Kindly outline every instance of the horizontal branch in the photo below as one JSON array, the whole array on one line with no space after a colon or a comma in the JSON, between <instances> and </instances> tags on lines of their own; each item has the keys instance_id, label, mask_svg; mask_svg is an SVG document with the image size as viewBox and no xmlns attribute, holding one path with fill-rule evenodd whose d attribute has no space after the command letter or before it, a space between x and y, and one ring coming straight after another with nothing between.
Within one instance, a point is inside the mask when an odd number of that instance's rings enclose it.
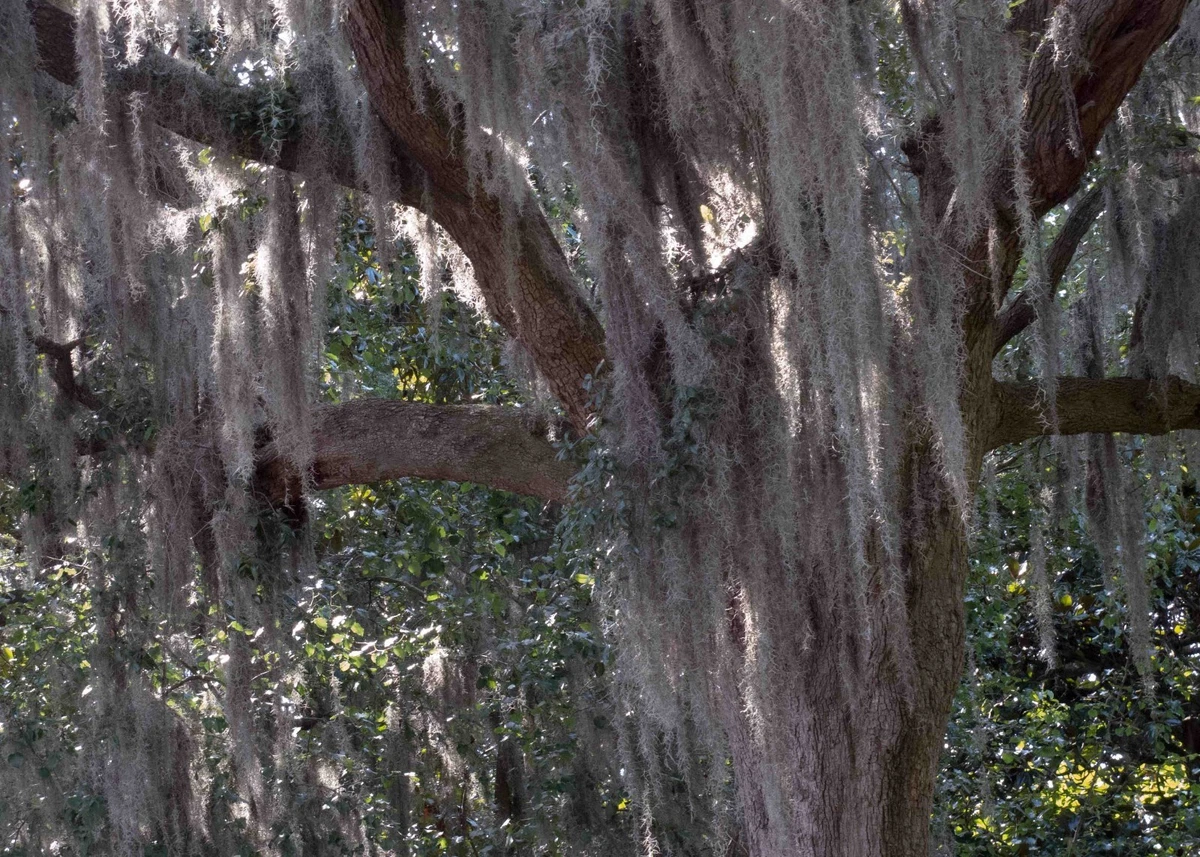
<instances>
[{"instance_id":1,"label":"horizontal branch","mask_svg":"<svg viewBox=\"0 0 1200 857\"><path fill-rule=\"evenodd\" d=\"M994 389L998 401L995 410L997 417L986 447L990 449L1040 436L1098 433L1120 433L1158 435L1185 429L1200 429L1200 386L1172 376L1162 380L1148 380L1129 378L1088 379L1084 378L1059 378L1057 386L1057 403L1058 425L1048 425L1045 403L1038 383L995 382Z\"/></svg>"},{"instance_id":2,"label":"horizontal branch","mask_svg":"<svg viewBox=\"0 0 1200 857\"><path fill-rule=\"evenodd\" d=\"M323 172L343 187L366 190L365 182L355 173L355 158L343 156L354 149L354 134L335 115L316 117L295 115L288 133L282 139L268 140L256 123L244 119L258 116L264 97L261 88L223 82L194 65L150 49L136 63L128 64L111 57L105 68L107 90L118 102L137 92L148 115L165 130L226 155L267 164L298 173ZM48 0L31 0L29 7L37 44L40 68L60 83L74 87L78 77L75 50L76 18ZM392 165L391 187L403 205L420 206L425 183L412 162L399 157ZM307 124L318 123L324 151L339 153L320 163L302 163Z\"/></svg>"},{"instance_id":3,"label":"horizontal branch","mask_svg":"<svg viewBox=\"0 0 1200 857\"><path fill-rule=\"evenodd\" d=\"M378 399L366 399L316 408L314 415L315 458L312 471L313 487L319 491L351 484L368 484L406 477L467 482L560 502L568 499L568 483L575 469L560 458L546 435L544 422L519 408L490 405L441 405ZM257 480L260 491L275 500L298 495L298 478L290 463L276 453L259 464Z\"/></svg>"}]
</instances>

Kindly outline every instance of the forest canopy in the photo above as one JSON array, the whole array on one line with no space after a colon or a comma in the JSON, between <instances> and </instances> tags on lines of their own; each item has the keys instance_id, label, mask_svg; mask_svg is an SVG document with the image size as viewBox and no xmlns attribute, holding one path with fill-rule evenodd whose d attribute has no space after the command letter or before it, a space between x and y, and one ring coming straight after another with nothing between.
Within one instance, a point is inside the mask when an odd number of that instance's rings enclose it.
<instances>
[{"instance_id":1,"label":"forest canopy","mask_svg":"<svg viewBox=\"0 0 1200 857\"><path fill-rule=\"evenodd\" d=\"M6 854L525 854L838 855L1186 853L1200 838L1196 445L1200 421L1200 12L1185 0L586 0L306 0L258 2L0 0L0 129L8 171L0 185L0 848Z\"/></svg>"}]
</instances>

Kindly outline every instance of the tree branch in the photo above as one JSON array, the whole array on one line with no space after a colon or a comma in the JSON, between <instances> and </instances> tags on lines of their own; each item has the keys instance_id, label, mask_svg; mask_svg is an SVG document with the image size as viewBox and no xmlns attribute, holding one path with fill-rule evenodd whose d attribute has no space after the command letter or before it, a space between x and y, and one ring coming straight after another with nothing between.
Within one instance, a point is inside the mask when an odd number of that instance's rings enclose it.
<instances>
[{"instance_id":1,"label":"tree branch","mask_svg":"<svg viewBox=\"0 0 1200 857\"><path fill-rule=\"evenodd\" d=\"M551 229L531 198L521 206L505 205L471 181L449 121L432 103L426 111L416 110L403 51L403 18L400 5L369 0L351 5L346 23L372 104L391 133L393 189L402 205L424 209L426 187L432 192L432 215L470 259L490 313L529 353L579 431L586 428L590 412L584 381L604 360L604 330L576 286L567 261ZM188 64L150 50L138 63L127 66L114 62L106 66L107 86L116 93L142 92L147 112L160 127L223 153L301 173L321 171L343 186L365 189L351 158L341 157L324 164L304 162L304 124L318 121L327 152L353 151L353 133L336 117L297 116L295 125L283 140L264 140L256 128L231 125L232 117L257 115L260 99L255 88L228 85ZM46 0L30 0L42 69L61 82L73 86L77 78L74 47L75 18Z\"/></svg>"},{"instance_id":2,"label":"tree branch","mask_svg":"<svg viewBox=\"0 0 1200 857\"><path fill-rule=\"evenodd\" d=\"M561 460L533 418L514 409L491 406L443 406L380 400L369 400L318 408L314 415L316 455L312 477L317 490L404 477L465 481L564 502L573 468ZM343 186L365 189L350 157L316 165L302 161L303 125L314 117L301 116L283 141L265 141L254 128L231 125L232 117L254 115L260 98L254 88L228 85L188 64L150 50L136 65L109 64L106 70L108 88L118 94L141 92L148 112L160 127L228 155L268 163L293 172L323 171ZM580 428L586 420L586 396L581 381L602 359L603 332L590 309L574 293L566 262L540 213L533 236L522 234L521 277L525 292L523 339L560 396ZM512 330L517 326L507 297L507 271L499 271L494 259L504 245L496 223L480 222L479 199L471 200L466 184L434 191L435 217L470 256L493 313ZM47 0L31 0L30 6L42 69L65 85L76 84L75 18ZM393 150L393 188L402 204L421 207L426 187L426 170L411 158L406 147L398 145ZM94 396L76 382L69 354L75 344L36 343L54 361L53 376L66 397L92 408L99 405ZM272 500L297 495L298 476L283 457L271 452L258 468L258 487ZM353 149L351 132L334 117L319 117L329 152ZM569 373L555 372L554 348L575 355ZM433 141L444 159L454 160L453 148L445 138ZM545 318L559 326L549 332L533 323ZM428 158L438 153L429 147L418 150Z\"/></svg>"},{"instance_id":3,"label":"tree branch","mask_svg":"<svg viewBox=\"0 0 1200 857\"><path fill-rule=\"evenodd\" d=\"M1070 4L1081 52L1066 72L1071 92L1064 88L1062 68L1055 63L1056 46L1044 39L1034 54L1027 81L1023 126L1026 136L1026 163L1033 186L1034 211L1039 216L1073 195L1105 130L1123 99L1138 79L1148 58L1174 33L1190 0L1094 0L1090 2Z\"/></svg>"},{"instance_id":4,"label":"tree branch","mask_svg":"<svg viewBox=\"0 0 1200 857\"><path fill-rule=\"evenodd\" d=\"M1046 257L1048 283L1047 288L1052 292L1056 291L1077 251L1079 245L1104 207L1103 186L1097 183L1079 199L1048 251ZM1018 295L995 321L995 342L993 355L998 354L1004 346L1036 320L1037 314L1034 299L1025 291Z\"/></svg>"},{"instance_id":5,"label":"tree branch","mask_svg":"<svg viewBox=\"0 0 1200 857\"><path fill-rule=\"evenodd\" d=\"M354 158L336 157L325 163L302 163L302 143L306 123L318 121L316 117L299 116L287 136L280 140L265 140L257 127L238 127L234 118L257 115L262 95L259 88L226 84L192 65L151 49L135 64L127 64L110 59L105 68L107 90L119 96L140 93L148 116L161 128L226 155L269 164L296 173L322 171L343 187L366 190L365 184L355 173ZM78 76L74 45L76 29L75 17L47 0L32 0L28 3L35 32L41 69L63 84L74 86ZM397 158L393 166L392 187L402 205L420 206L424 180L417 174L418 168L410 159ZM339 152L354 151L354 135L336 116L321 116L319 120L326 151Z\"/></svg>"},{"instance_id":6,"label":"tree branch","mask_svg":"<svg viewBox=\"0 0 1200 857\"><path fill-rule=\"evenodd\" d=\"M1058 426L1049 426L1046 421L1046 411L1038 383L995 382L994 392L999 404L986 448L991 449L1040 436L1120 432L1134 434L1159 435L1183 429L1200 429L1200 386L1171 375L1162 381L1127 378L1088 379L1071 377L1059 379L1057 401Z\"/></svg>"},{"instance_id":7,"label":"tree branch","mask_svg":"<svg viewBox=\"0 0 1200 857\"><path fill-rule=\"evenodd\" d=\"M1075 193L1102 135L1125 96L1135 83L1150 56L1175 32L1188 0L1095 0L1070 5L1049 0L1030 0L1014 7L1011 28L1033 54L1025 81L1025 99L1022 121L1025 165L1030 178L1033 213L1038 218ZM998 187L993 201L999 234L995 243L1000 253L987 253L984 240L962 250L965 259L986 259L992 276L975 276L968 270L968 324L964 327L967 350L984 358L994 357L993 346L1016 334L1001 332L993 318L993 294L1007 295L1016 267L1020 243L1016 223L1016 203L1010 174ZM946 153L945 130L939 116L932 116L901 146L919 183L922 206L936 223L942 220L954 195L953 171ZM1079 48L1068 69L1055 65L1054 46L1044 38L1050 16L1057 10L1072 13ZM1005 321L1003 331L1017 331L1030 323L1032 310L1025 299L1017 299L1013 316Z\"/></svg>"},{"instance_id":8,"label":"tree branch","mask_svg":"<svg viewBox=\"0 0 1200 857\"><path fill-rule=\"evenodd\" d=\"M69 401L94 411L98 411L104 409L104 403L94 392L78 381L74 371L72 355L73 351L85 343L82 337L67 343L57 343L45 337L38 336L32 339L37 353L45 355L51 363L51 377L63 397Z\"/></svg>"},{"instance_id":9,"label":"tree branch","mask_svg":"<svg viewBox=\"0 0 1200 857\"><path fill-rule=\"evenodd\" d=\"M354 0L347 9L346 28L372 105L405 154L420 163L433 188L432 215L469 257L490 313L526 349L578 430L586 430L591 409L584 381L604 361L604 331L578 287L562 249L532 196L512 202L490 194L467 168L460 139L463 132L438 106L438 98L427 97L424 107L417 102L403 51L407 38L403 4L379 0Z\"/></svg>"},{"instance_id":10,"label":"tree branch","mask_svg":"<svg viewBox=\"0 0 1200 857\"><path fill-rule=\"evenodd\" d=\"M568 500L568 483L575 470L569 462L559 460L555 447L547 440L544 422L518 408L489 405L438 405L390 400L367 399L316 408L314 415L315 459L312 472L313 488L323 490L350 484L374 483L404 477L469 482L559 502ZM270 450L259 466L256 480L261 493L274 501L300 496L298 474L279 453Z\"/></svg>"}]
</instances>

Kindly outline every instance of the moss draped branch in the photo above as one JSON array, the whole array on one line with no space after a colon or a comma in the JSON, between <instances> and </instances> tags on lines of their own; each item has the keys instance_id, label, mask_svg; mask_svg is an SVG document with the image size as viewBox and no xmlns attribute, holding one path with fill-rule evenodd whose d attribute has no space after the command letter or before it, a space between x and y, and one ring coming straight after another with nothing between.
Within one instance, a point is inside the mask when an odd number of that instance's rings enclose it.
<instances>
[{"instance_id":1,"label":"moss draped branch","mask_svg":"<svg viewBox=\"0 0 1200 857\"><path fill-rule=\"evenodd\" d=\"M1026 141L1025 154L1032 184L1035 213L1040 215L1069 198L1075 192L1103 134L1129 90L1135 85L1149 56L1174 33L1190 0L1095 0L1091 2L1070 4L1080 52L1068 75L1071 93L1064 92L1060 68L1055 63L1055 46L1044 39L1035 52L1027 79L1023 126Z\"/></svg>"},{"instance_id":2,"label":"moss draped branch","mask_svg":"<svg viewBox=\"0 0 1200 857\"><path fill-rule=\"evenodd\" d=\"M526 349L579 431L585 430L591 413L584 381L604 360L604 330L575 283L570 267L549 225L531 198L514 210L472 184L449 120L435 109L419 112L413 99L405 61L402 16L395 4L355 3L348 12L349 31L371 102L390 132L392 187L399 203L428 211L468 255L491 314ZM312 165L303 160L304 123L313 117L299 116L283 140L264 140L257 128L231 126L231 117L256 114L259 94L253 87L228 85L189 64L150 50L139 62L126 66L113 61L106 69L108 89L118 94L141 92L147 112L160 127L229 155L271 164L293 172L319 169L344 186L364 189L350 157ZM46 0L30 2L42 69L65 85L76 84L75 18ZM352 151L353 132L334 117L321 117L321 134L330 151Z\"/></svg>"},{"instance_id":3,"label":"moss draped branch","mask_svg":"<svg viewBox=\"0 0 1200 857\"><path fill-rule=\"evenodd\" d=\"M315 455L312 472L312 488L323 490L351 484L365 484L406 477L469 482L559 502L568 500L568 482L575 469L568 461L559 460L556 449L548 439L545 422L520 409L493 405L441 405L378 399L369 399L318 407L313 414ZM286 460L268 448L260 461L257 476L259 490L273 501L299 495L298 475Z\"/></svg>"},{"instance_id":4,"label":"moss draped branch","mask_svg":"<svg viewBox=\"0 0 1200 857\"><path fill-rule=\"evenodd\" d=\"M416 109L404 56L403 8L380 0L354 0L347 11L348 30L371 102L391 135L393 187L401 204L422 206L427 187L432 193L433 216L462 247L472 262L491 313L530 353L577 428L585 428L590 411L582 381L604 359L604 331L581 295L549 225L533 203L509 207L472 184L453 139L456 131L449 116ZM567 468L552 458L550 446L529 433L522 415L468 408L439 415L415 405L357 403L343 411L319 412L317 487L410 475L469 480L558 499L564 496ZM1045 46L1035 49L1027 79L1025 137L1038 215L1068 198L1076 190L1104 130L1149 57L1174 31L1189 0L1102 0L1076 9L1082 56L1070 78L1073 98L1064 97L1061 76ZM256 95L251 88L228 85L188 64L152 51L135 65L110 67L109 85L118 92L144 92L148 110L161 127L227 154L302 171L303 115L282 141L265 141L252 129L230 128L230 117L253 111ZM1180 388L1165 411L1134 412L1154 401L1148 382L1063 379L1057 431L1158 431L1194 427L1179 407L1193 391ZM992 445L1044 434L1034 385L999 384L989 397L986 382L976 390L995 406L986 408ZM76 83L73 16L45 0L31 1L42 69L66 85ZM925 195L950 199L948 164L940 154L939 126L934 122L910 153ZM970 317L966 334L990 345L1029 322L1019 308L998 326L990 312ZM316 166L344 185L362 188L351 159ZM509 441L518 444L508 458L531 454L532 471L519 473L494 454ZM1030 2L1018 15L1043 19L1052 4ZM353 131L335 122L322 130L349 140ZM976 286L990 298L991 280L979 276ZM1092 406L1102 410L1090 423L1080 409ZM1085 198L1079 207L1090 212L1094 200ZM1008 287L1015 264L1002 273ZM983 252L965 254L971 260L987 258ZM1077 147L1067 137L1082 134Z\"/></svg>"},{"instance_id":5,"label":"moss draped branch","mask_svg":"<svg viewBox=\"0 0 1200 857\"><path fill-rule=\"evenodd\" d=\"M51 364L51 376L60 393L66 400L92 410L100 411L105 407L99 396L78 380L73 363L73 351L85 344L82 337L67 343L58 343L46 337L37 336L32 339L37 352L46 356Z\"/></svg>"},{"instance_id":6,"label":"moss draped branch","mask_svg":"<svg viewBox=\"0 0 1200 857\"><path fill-rule=\"evenodd\" d=\"M470 258L489 311L512 337L523 345L578 430L586 430L591 409L585 383L605 359L604 330L581 293L553 230L531 196L507 202L488 192L466 167L463 146L454 142L461 132L431 97L423 107L418 103L403 49L406 41L404 5L384 0L355 0L349 6L345 24L371 103L401 150L420 163L433 190L431 214Z\"/></svg>"},{"instance_id":7,"label":"moss draped branch","mask_svg":"<svg viewBox=\"0 0 1200 857\"><path fill-rule=\"evenodd\" d=\"M1057 407L1058 424L1048 424L1046 403L1037 383L996 382L994 392L999 403L987 446L991 449L1040 436L1100 433L1122 433L1156 435L1187 429L1200 429L1200 386L1173 376L1164 379L1105 378L1097 379L1067 377L1058 379Z\"/></svg>"},{"instance_id":8,"label":"moss draped branch","mask_svg":"<svg viewBox=\"0 0 1200 857\"><path fill-rule=\"evenodd\" d=\"M267 141L256 127L240 127L233 117L256 115L262 94L256 87L232 85L219 80L195 66L150 49L137 63L127 64L112 60L105 67L108 91L121 96L140 92L145 110L161 128L226 155L273 165L292 172L320 170L344 187L366 190L365 182L356 174L354 158L339 157L316 163L303 163L301 142L304 136L304 123L312 117L299 117L282 139ZM33 0L29 4L37 42L41 69L59 82L74 87L78 76L74 46L76 27L75 17L47 0ZM403 205L420 206L424 187L416 164L403 157L393 158L391 187ZM335 116L322 116L321 131L329 151L353 151L354 134Z\"/></svg>"},{"instance_id":9,"label":"moss draped branch","mask_svg":"<svg viewBox=\"0 0 1200 857\"><path fill-rule=\"evenodd\" d=\"M1103 185L1097 184L1078 199L1046 254L1047 286L1050 291L1056 291L1075 256L1079 245L1090 229L1104 207ZM1027 291L1016 296L1006 309L997 317L994 354L998 354L1005 345L1032 324L1037 319L1037 311L1033 300Z\"/></svg>"}]
</instances>

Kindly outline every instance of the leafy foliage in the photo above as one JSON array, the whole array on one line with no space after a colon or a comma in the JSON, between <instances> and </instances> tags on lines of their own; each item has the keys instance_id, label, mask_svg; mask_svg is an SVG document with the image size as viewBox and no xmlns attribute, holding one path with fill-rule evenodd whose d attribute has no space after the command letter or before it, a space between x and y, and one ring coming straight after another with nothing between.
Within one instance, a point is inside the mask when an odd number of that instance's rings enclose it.
<instances>
[{"instance_id":1,"label":"leafy foliage","mask_svg":"<svg viewBox=\"0 0 1200 857\"><path fill-rule=\"evenodd\" d=\"M1028 565L1031 516L1041 513L1039 474L1017 465L1022 453L1011 456L981 504L981 517L994 516L977 540L968 595L971 654L947 740L935 821L948 854L1189 854L1200 834L1200 746L1196 730L1200 713L1200 677L1196 671L1198 606L1195 573L1200 545L1200 517L1195 482L1177 457L1157 468L1139 443L1130 446L1146 488L1154 649L1153 695L1148 695L1128 653L1126 609L1113 578L1106 573L1080 514L1061 517L1049 552L1054 626L1060 662L1051 670L1042 656ZM1044 477L1053 481L1059 462L1049 456Z\"/></svg>"}]
</instances>

